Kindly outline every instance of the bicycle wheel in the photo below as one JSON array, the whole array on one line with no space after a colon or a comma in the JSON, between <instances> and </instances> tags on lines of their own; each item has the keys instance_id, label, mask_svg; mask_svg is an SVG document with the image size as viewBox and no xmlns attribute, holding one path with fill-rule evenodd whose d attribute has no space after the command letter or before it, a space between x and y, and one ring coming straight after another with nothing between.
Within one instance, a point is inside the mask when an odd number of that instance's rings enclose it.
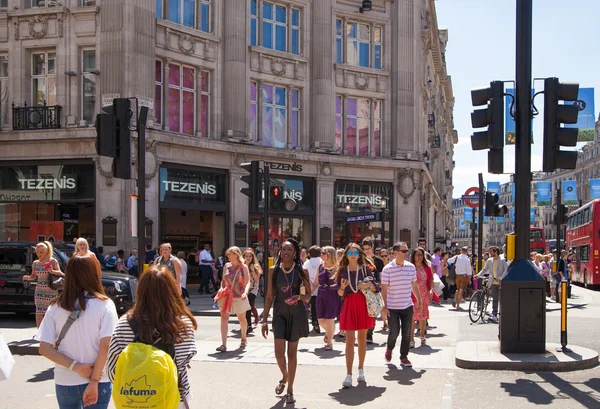
<instances>
[{"instance_id":1,"label":"bicycle wheel","mask_svg":"<svg viewBox=\"0 0 600 409\"><path fill-rule=\"evenodd\" d=\"M482 291L478 290L473 294L469 303L469 317L472 322L475 323L482 318L484 303L484 295Z\"/></svg>"}]
</instances>

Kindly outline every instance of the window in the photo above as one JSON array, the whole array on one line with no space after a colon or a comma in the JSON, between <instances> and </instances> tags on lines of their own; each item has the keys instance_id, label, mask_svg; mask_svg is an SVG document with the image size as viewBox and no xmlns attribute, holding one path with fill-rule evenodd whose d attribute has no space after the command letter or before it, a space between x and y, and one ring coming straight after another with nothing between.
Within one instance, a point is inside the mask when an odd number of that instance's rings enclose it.
<instances>
[{"instance_id":1,"label":"window","mask_svg":"<svg viewBox=\"0 0 600 409\"><path fill-rule=\"evenodd\" d=\"M356 66L382 69L383 65L383 28L380 26L354 22L345 22L340 19L336 19L336 62L339 64L346 64Z\"/></svg>"},{"instance_id":2,"label":"window","mask_svg":"<svg viewBox=\"0 0 600 409\"><path fill-rule=\"evenodd\" d=\"M25 0L24 8L43 7L54 7L59 6L61 2L58 0Z\"/></svg>"},{"instance_id":3,"label":"window","mask_svg":"<svg viewBox=\"0 0 600 409\"><path fill-rule=\"evenodd\" d=\"M0 11L2 12L6 12L8 9L8 0L0 0Z\"/></svg>"},{"instance_id":4,"label":"window","mask_svg":"<svg viewBox=\"0 0 600 409\"><path fill-rule=\"evenodd\" d=\"M590 245L584 245L580 247L579 258L580 261L585 262L589 261L590 249Z\"/></svg>"},{"instance_id":5,"label":"window","mask_svg":"<svg viewBox=\"0 0 600 409\"><path fill-rule=\"evenodd\" d=\"M200 76L200 132L203 137L208 137L209 127L209 101L210 91L209 72L205 71L201 71Z\"/></svg>"},{"instance_id":6,"label":"window","mask_svg":"<svg viewBox=\"0 0 600 409\"><path fill-rule=\"evenodd\" d=\"M301 55L300 48L300 10L288 6L260 0L251 0L250 9L250 44L253 46L258 46L283 52L289 52L297 55Z\"/></svg>"},{"instance_id":7,"label":"window","mask_svg":"<svg viewBox=\"0 0 600 409\"><path fill-rule=\"evenodd\" d=\"M162 61L156 61L155 96L155 114L157 122L167 126L169 131L194 135L195 129L196 95L196 70L191 67L174 63L170 63L166 65L166 71L163 75L163 65ZM167 87L166 101L163 99L163 87ZM163 83L166 78L167 84Z\"/></svg>"},{"instance_id":8,"label":"window","mask_svg":"<svg viewBox=\"0 0 600 409\"><path fill-rule=\"evenodd\" d=\"M3 127L8 125L9 111L8 84L8 56L0 56L0 129Z\"/></svg>"},{"instance_id":9,"label":"window","mask_svg":"<svg viewBox=\"0 0 600 409\"><path fill-rule=\"evenodd\" d=\"M336 96L336 142L348 155L361 156L381 156L381 150L383 115L383 110L382 101L374 99ZM343 146L339 143L343 141Z\"/></svg>"},{"instance_id":10,"label":"window","mask_svg":"<svg viewBox=\"0 0 600 409\"><path fill-rule=\"evenodd\" d=\"M197 29L204 32L211 32L211 6L212 0L156 0L156 18L161 19L166 19L177 24ZM199 18L197 20L197 13Z\"/></svg>"},{"instance_id":11,"label":"window","mask_svg":"<svg viewBox=\"0 0 600 409\"><path fill-rule=\"evenodd\" d=\"M32 95L33 105L44 105L53 106L57 104L56 97L56 68L55 64L56 54L55 52L32 53Z\"/></svg>"},{"instance_id":12,"label":"window","mask_svg":"<svg viewBox=\"0 0 600 409\"><path fill-rule=\"evenodd\" d=\"M168 9L169 13L169 21L189 27L195 27L195 0L168 0L169 7Z\"/></svg>"},{"instance_id":13,"label":"window","mask_svg":"<svg viewBox=\"0 0 600 409\"><path fill-rule=\"evenodd\" d=\"M81 0L81 5L84 6L92 6L96 5L96 0Z\"/></svg>"},{"instance_id":14,"label":"window","mask_svg":"<svg viewBox=\"0 0 600 409\"><path fill-rule=\"evenodd\" d=\"M82 50L82 60L81 64L82 70L82 119L86 121L88 124L92 123L95 111L96 93L96 75L92 72L96 72L96 55L95 50Z\"/></svg>"},{"instance_id":15,"label":"window","mask_svg":"<svg viewBox=\"0 0 600 409\"><path fill-rule=\"evenodd\" d=\"M279 148L296 147L299 143L300 111L300 92L296 89L265 83L259 84L253 80L250 84L250 132L253 140L258 141L259 134L264 146Z\"/></svg>"}]
</instances>

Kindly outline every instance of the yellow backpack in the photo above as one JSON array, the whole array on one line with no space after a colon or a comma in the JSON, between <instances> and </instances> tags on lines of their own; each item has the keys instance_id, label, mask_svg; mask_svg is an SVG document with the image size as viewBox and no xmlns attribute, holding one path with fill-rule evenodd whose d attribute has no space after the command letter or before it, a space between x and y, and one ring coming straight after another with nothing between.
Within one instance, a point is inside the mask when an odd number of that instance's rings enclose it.
<instances>
[{"instance_id":1,"label":"yellow backpack","mask_svg":"<svg viewBox=\"0 0 600 409\"><path fill-rule=\"evenodd\" d=\"M139 334L137 328L137 320L131 318L129 322L134 334L134 342L130 343L121 353L117 361L112 396L116 409L178 409L180 398L178 386L178 371L174 360L175 352L173 344L163 344L158 342L153 345L146 344L139 342Z\"/></svg>"}]
</instances>

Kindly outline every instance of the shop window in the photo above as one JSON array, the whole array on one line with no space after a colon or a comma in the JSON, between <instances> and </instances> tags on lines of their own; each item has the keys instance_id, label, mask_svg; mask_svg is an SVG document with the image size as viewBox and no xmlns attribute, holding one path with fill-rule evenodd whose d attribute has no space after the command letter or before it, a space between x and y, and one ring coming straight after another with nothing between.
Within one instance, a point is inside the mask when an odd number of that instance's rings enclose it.
<instances>
[{"instance_id":1,"label":"shop window","mask_svg":"<svg viewBox=\"0 0 600 409\"><path fill-rule=\"evenodd\" d=\"M5 54L4 56L0 55L0 129L8 125L9 114L8 79L8 58Z\"/></svg>"},{"instance_id":2,"label":"shop window","mask_svg":"<svg viewBox=\"0 0 600 409\"><path fill-rule=\"evenodd\" d=\"M211 32L211 10L212 0L156 0L156 19L165 19L174 23L197 29L204 32Z\"/></svg>"},{"instance_id":3,"label":"shop window","mask_svg":"<svg viewBox=\"0 0 600 409\"><path fill-rule=\"evenodd\" d=\"M301 28L300 24L301 14L299 9L294 8L281 4L259 0L251 0L250 5L250 44L253 46L261 46L265 48L301 55L300 46Z\"/></svg>"},{"instance_id":4,"label":"shop window","mask_svg":"<svg viewBox=\"0 0 600 409\"><path fill-rule=\"evenodd\" d=\"M55 64L56 58L56 53L52 51L53 52L38 52L32 54L32 96L33 104L38 106L43 105L53 106L57 105L57 101L56 97L57 93L56 86L56 68Z\"/></svg>"},{"instance_id":5,"label":"shop window","mask_svg":"<svg viewBox=\"0 0 600 409\"><path fill-rule=\"evenodd\" d=\"M96 100L96 55L95 50L91 49L82 51L82 59L81 63L82 71L82 88L81 92L82 98L82 119L86 121L86 123L90 124L94 121Z\"/></svg>"},{"instance_id":6,"label":"shop window","mask_svg":"<svg viewBox=\"0 0 600 409\"><path fill-rule=\"evenodd\" d=\"M373 156L377 157L381 156L382 127L383 121L383 102L375 99L336 96L336 143L343 149L346 154L354 156ZM343 140L343 147L339 144Z\"/></svg>"},{"instance_id":7,"label":"shop window","mask_svg":"<svg viewBox=\"0 0 600 409\"><path fill-rule=\"evenodd\" d=\"M336 62L339 64L345 64L362 67L371 68L382 69L383 65L383 28L379 26L355 22L346 22L344 28L344 20L336 19Z\"/></svg>"},{"instance_id":8,"label":"shop window","mask_svg":"<svg viewBox=\"0 0 600 409\"><path fill-rule=\"evenodd\" d=\"M163 64L159 59L156 63L155 94L155 114L157 122L167 126L169 131L193 135L196 128L195 118L196 108L196 70L192 67L185 65L175 63ZM165 98L163 98L163 87L167 86L166 107L165 106ZM204 96L208 96L208 75L206 78L206 90ZM206 113L206 118L208 118L208 107L201 113ZM204 124L207 126L207 119ZM161 69L165 65L165 70ZM206 101L208 104L208 97Z\"/></svg>"},{"instance_id":9,"label":"shop window","mask_svg":"<svg viewBox=\"0 0 600 409\"><path fill-rule=\"evenodd\" d=\"M259 135L264 146L279 148L293 148L299 145L300 107L300 93L297 89L271 84L251 81L249 90L250 98L249 104L250 116L250 132L254 141L259 141Z\"/></svg>"}]
</instances>

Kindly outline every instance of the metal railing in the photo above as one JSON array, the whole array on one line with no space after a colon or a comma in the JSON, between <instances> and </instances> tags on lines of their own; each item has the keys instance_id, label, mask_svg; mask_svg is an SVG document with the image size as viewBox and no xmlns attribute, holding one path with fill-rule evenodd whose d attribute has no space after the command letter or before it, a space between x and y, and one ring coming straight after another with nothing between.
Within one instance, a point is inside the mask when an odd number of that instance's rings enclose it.
<instances>
[{"instance_id":1,"label":"metal railing","mask_svg":"<svg viewBox=\"0 0 600 409\"><path fill-rule=\"evenodd\" d=\"M62 107L58 105L52 106L47 106L44 100L44 105L36 106L27 106L26 101L23 106L17 106L12 102L13 126L13 130L24 130L47 129L56 129L61 128L60 120Z\"/></svg>"}]
</instances>

